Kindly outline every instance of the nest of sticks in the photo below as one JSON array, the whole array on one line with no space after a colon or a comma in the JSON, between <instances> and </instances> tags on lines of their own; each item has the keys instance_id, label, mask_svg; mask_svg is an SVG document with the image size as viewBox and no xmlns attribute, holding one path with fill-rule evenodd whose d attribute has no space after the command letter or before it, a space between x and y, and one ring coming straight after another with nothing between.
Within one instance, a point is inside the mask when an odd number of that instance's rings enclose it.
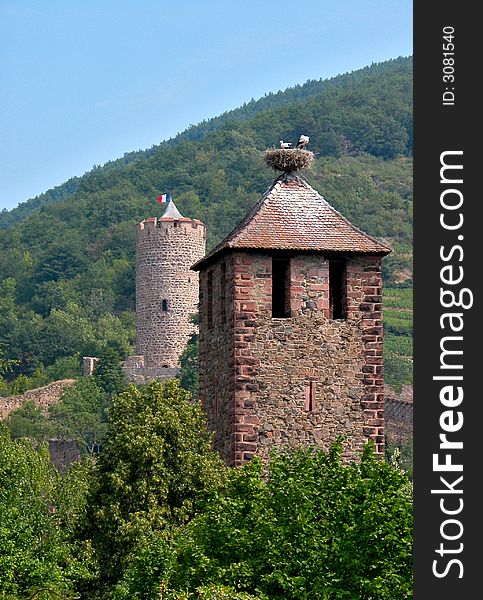
<instances>
[{"instance_id":1,"label":"nest of sticks","mask_svg":"<svg viewBox=\"0 0 483 600\"><path fill-rule=\"evenodd\" d=\"M310 151L294 148L296 149L268 149L265 153L265 162L267 166L277 171L291 172L309 168L314 160L314 153Z\"/></svg>"}]
</instances>

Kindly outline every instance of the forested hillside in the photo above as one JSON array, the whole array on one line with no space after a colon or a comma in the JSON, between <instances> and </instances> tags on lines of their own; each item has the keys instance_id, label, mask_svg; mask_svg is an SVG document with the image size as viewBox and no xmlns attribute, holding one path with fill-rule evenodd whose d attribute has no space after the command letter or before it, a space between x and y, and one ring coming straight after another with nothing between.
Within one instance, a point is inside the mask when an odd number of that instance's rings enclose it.
<instances>
[{"instance_id":1,"label":"forested hillside","mask_svg":"<svg viewBox=\"0 0 483 600\"><path fill-rule=\"evenodd\" d=\"M396 250L385 262L385 279L388 286L411 286L412 231L412 59L399 58L326 81L313 81L266 97L186 130L176 137L146 151L127 153L124 157L93 170L0 215L0 368L13 360L7 379L35 374L39 382L49 378L69 376L78 355L99 355L110 345L125 354L132 350L134 327L134 248L135 226L140 219L161 213L156 197L169 190L182 214L202 219L207 224L209 248L221 239L267 188L274 176L263 166L262 151L282 139L295 141L302 132L311 136L310 146L317 158L312 172L305 174L310 184L355 224L371 234L386 239ZM392 336L411 339L409 328L390 332ZM28 384L20 378L16 391Z\"/></svg>"}]
</instances>

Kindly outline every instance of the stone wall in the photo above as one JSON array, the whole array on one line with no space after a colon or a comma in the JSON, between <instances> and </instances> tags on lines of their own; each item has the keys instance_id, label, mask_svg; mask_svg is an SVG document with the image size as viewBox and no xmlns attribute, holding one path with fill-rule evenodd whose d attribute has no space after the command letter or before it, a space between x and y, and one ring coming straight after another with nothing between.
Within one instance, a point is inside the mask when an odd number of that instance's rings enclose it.
<instances>
[{"instance_id":1,"label":"stone wall","mask_svg":"<svg viewBox=\"0 0 483 600\"><path fill-rule=\"evenodd\" d=\"M403 385L403 389L398 393L386 385L385 396L386 437L394 444L407 442L413 435L413 400L412 387Z\"/></svg>"},{"instance_id":2,"label":"stone wall","mask_svg":"<svg viewBox=\"0 0 483 600\"><path fill-rule=\"evenodd\" d=\"M75 383L75 379L66 379L50 383L46 386L30 390L21 395L2 398L0 396L0 420L4 420L14 410L22 406L24 402L31 400L46 413L51 405L56 404L59 400L61 395L65 388L71 386Z\"/></svg>"},{"instance_id":3,"label":"stone wall","mask_svg":"<svg viewBox=\"0 0 483 600\"><path fill-rule=\"evenodd\" d=\"M73 462L80 460L81 456L78 446L75 440L53 439L48 440L50 459L53 465L59 470L63 470L69 466Z\"/></svg>"},{"instance_id":4,"label":"stone wall","mask_svg":"<svg viewBox=\"0 0 483 600\"><path fill-rule=\"evenodd\" d=\"M345 458L354 458L368 438L373 438L379 454L384 452L384 406L382 342L381 261L380 256L361 256L349 258L343 275L346 319L330 320L329 291L329 261L320 254L294 254L290 263L290 318L272 318L272 257L266 254L237 251L201 272L200 301L201 313L200 336L200 395L207 414L210 427L215 431L215 446L229 464L239 465L256 454L267 460L271 446L316 445L325 449L341 434L346 436ZM223 286L222 269L227 271Z\"/></svg>"},{"instance_id":5,"label":"stone wall","mask_svg":"<svg viewBox=\"0 0 483 600\"><path fill-rule=\"evenodd\" d=\"M199 220L164 218L158 219L152 218L139 223L137 230L136 265L136 307L137 329L136 351L138 355L144 355L145 368L164 368L172 369L177 367L179 358L190 336L197 329L189 320L190 315L197 312L198 294L198 273L190 270L191 265L205 254L205 226Z\"/></svg>"}]
</instances>

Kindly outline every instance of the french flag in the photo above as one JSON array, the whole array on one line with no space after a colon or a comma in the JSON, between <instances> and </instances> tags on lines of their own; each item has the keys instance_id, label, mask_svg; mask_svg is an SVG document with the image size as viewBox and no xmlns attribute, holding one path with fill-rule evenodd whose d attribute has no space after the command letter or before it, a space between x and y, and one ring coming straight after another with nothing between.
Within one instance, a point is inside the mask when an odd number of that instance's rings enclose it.
<instances>
[{"instance_id":1,"label":"french flag","mask_svg":"<svg viewBox=\"0 0 483 600\"><path fill-rule=\"evenodd\" d=\"M167 193L160 195L158 198L158 203L163 203L172 201L171 200L171 195L168 193Z\"/></svg>"}]
</instances>

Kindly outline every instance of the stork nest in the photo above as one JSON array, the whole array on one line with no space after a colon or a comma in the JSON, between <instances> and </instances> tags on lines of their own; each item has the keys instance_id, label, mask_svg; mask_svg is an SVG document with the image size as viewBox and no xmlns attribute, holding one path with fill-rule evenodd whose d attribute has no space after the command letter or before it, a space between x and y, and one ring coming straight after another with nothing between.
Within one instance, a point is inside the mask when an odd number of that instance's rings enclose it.
<instances>
[{"instance_id":1,"label":"stork nest","mask_svg":"<svg viewBox=\"0 0 483 600\"><path fill-rule=\"evenodd\" d=\"M296 149L268 149L265 153L265 162L267 166L277 171L290 172L309 168L314 160L314 153L307 150L294 148Z\"/></svg>"}]
</instances>

